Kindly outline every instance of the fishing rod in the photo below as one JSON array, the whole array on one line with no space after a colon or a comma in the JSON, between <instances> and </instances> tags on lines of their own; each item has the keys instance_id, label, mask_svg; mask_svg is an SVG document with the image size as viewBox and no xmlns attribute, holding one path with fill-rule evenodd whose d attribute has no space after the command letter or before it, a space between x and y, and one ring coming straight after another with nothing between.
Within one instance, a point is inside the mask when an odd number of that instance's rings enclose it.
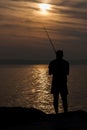
<instances>
[{"instance_id":1,"label":"fishing rod","mask_svg":"<svg viewBox=\"0 0 87 130\"><path fill-rule=\"evenodd\" d=\"M56 50L52 41L46 28L45 26L44 29L50 42L54 52L56 55Z\"/></svg>"}]
</instances>

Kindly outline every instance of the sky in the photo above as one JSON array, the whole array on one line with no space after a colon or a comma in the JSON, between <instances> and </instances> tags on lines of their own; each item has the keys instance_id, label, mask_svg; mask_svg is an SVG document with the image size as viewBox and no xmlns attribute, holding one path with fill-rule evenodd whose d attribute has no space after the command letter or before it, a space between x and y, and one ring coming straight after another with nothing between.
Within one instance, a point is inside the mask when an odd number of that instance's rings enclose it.
<instances>
[{"instance_id":1,"label":"sky","mask_svg":"<svg viewBox=\"0 0 87 130\"><path fill-rule=\"evenodd\" d=\"M49 40L47 35L44 29L44 27L46 28L51 39L54 45L56 50L61 49L64 51L64 55L66 59L72 60L87 59L87 0L0 0L0 59L18 59L39 60L50 60L54 58L55 54ZM43 4L48 4L48 5L47 9L43 9Z\"/></svg>"}]
</instances>

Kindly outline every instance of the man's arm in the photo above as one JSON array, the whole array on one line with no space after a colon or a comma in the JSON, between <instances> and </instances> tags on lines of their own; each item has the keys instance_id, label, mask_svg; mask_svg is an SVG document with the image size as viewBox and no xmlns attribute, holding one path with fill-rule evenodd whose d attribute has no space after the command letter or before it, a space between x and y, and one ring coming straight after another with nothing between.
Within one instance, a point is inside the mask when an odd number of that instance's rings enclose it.
<instances>
[{"instance_id":1,"label":"man's arm","mask_svg":"<svg viewBox=\"0 0 87 130\"><path fill-rule=\"evenodd\" d=\"M50 63L48 67L49 71L49 75L53 74L52 71L52 64Z\"/></svg>"}]
</instances>

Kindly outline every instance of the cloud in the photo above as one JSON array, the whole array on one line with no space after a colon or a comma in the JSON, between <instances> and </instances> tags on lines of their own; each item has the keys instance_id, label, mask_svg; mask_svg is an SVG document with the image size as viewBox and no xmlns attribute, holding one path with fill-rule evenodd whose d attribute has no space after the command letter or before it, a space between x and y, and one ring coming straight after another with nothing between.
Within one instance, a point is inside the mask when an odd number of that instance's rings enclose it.
<instances>
[{"instance_id":1,"label":"cloud","mask_svg":"<svg viewBox=\"0 0 87 130\"><path fill-rule=\"evenodd\" d=\"M68 54L75 57L73 50L72 52L72 48L74 49L75 47L75 53L76 55L78 45L80 46L78 49L78 54L79 56L81 51L81 56L85 57L84 56L84 54L87 53L85 48L87 47L87 36L86 38L87 32L87 4L86 0L81 1L81 0L78 1L74 0L57 0L55 1L49 0L50 5L51 3L52 8L48 11L48 15L41 15L40 10L38 4L42 1L36 0L4 0L0 2L0 42L1 40L0 46L2 49L2 44L4 45L2 53L4 56L4 52L6 52L6 47L8 51L9 52L16 56L17 56L19 50L20 54L20 57L27 57L27 54L32 54L37 55L36 57L38 58L40 54L46 52L45 56L48 55L48 51L49 51L51 56L51 54L49 44L49 40L43 28L43 26L47 26L46 27L50 36L54 42L56 48L63 48L67 53ZM12 50L17 49L17 53L16 55L14 50L12 53L11 48ZM38 51L38 55L36 54ZM82 52L84 52L83 54L82 56ZM23 50L24 47L24 52Z\"/></svg>"}]
</instances>

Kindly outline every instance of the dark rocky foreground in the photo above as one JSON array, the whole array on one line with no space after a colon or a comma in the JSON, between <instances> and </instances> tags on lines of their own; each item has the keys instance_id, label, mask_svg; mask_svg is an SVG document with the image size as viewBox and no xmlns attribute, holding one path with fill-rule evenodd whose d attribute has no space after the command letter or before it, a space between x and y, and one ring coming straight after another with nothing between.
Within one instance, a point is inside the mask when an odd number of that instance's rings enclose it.
<instances>
[{"instance_id":1,"label":"dark rocky foreground","mask_svg":"<svg viewBox=\"0 0 87 130\"><path fill-rule=\"evenodd\" d=\"M51 114L47 114L37 109L33 108L29 108L13 107L0 107L0 130L66 130L64 129L71 130L87 130L87 112L81 110L75 111L71 111L66 114L62 113L58 114L59 115Z\"/></svg>"}]
</instances>

